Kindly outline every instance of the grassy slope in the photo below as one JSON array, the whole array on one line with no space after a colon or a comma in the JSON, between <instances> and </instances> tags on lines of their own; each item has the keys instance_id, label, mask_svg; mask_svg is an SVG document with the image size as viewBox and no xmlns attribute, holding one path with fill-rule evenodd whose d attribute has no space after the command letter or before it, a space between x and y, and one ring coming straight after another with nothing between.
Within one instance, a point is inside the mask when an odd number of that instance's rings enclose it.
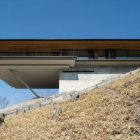
<instances>
[{"instance_id":1,"label":"grassy slope","mask_svg":"<svg viewBox=\"0 0 140 140\"><path fill-rule=\"evenodd\" d=\"M91 91L88 95L81 96L79 100L71 102L69 101L60 103L59 105L56 105L61 107L63 111L59 119L56 121L52 119L52 106L43 107L32 111L27 113L20 114L16 116L10 116L5 119L5 123L0 127L0 140L11 140L32 139L34 140L39 139L43 140L50 139L55 139L59 140L68 139L83 139L102 140L117 139L121 140L128 139L139 139L140 129L139 115L139 110L138 108L140 104L140 73L135 73L137 74L122 79L112 83L109 88L114 90L115 88L115 93L111 94L104 90L99 90L101 89Z\"/></svg>"}]
</instances>

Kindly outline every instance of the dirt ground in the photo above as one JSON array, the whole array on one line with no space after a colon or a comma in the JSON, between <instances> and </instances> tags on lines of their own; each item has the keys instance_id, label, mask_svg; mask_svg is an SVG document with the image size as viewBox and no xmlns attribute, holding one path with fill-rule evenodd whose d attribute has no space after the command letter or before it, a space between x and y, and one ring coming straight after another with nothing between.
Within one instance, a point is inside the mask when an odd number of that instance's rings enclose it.
<instances>
[{"instance_id":1,"label":"dirt ground","mask_svg":"<svg viewBox=\"0 0 140 140\"><path fill-rule=\"evenodd\" d=\"M59 117L58 116L56 120L52 117L52 113L54 110L53 106L48 106L39 108L34 110L30 112L24 113L14 116L10 116L5 118L5 122L0 126L0 140L87 140L140 140L140 72L135 74L124 78L114 82L108 86L101 89L97 89L92 91L86 95L81 96L80 99L73 101L67 101L54 105L58 108L62 108L62 112Z\"/></svg>"}]
</instances>

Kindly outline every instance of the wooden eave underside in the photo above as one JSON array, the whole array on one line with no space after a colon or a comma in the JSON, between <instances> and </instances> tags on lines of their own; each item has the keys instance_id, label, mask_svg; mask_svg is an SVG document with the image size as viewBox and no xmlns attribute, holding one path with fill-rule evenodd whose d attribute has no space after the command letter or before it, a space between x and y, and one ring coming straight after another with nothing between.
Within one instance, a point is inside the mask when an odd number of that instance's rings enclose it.
<instances>
[{"instance_id":1,"label":"wooden eave underside","mask_svg":"<svg viewBox=\"0 0 140 140\"><path fill-rule=\"evenodd\" d=\"M37 52L48 51L67 50L76 50L95 49L119 49L136 50L140 50L140 40L131 40L121 39L123 40L115 39L110 40L108 39L95 39L97 40L89 39L79 39L59 40L36 40L27 39L23 40L0 40L0 52Z\"/></svg>"}]
</instances>

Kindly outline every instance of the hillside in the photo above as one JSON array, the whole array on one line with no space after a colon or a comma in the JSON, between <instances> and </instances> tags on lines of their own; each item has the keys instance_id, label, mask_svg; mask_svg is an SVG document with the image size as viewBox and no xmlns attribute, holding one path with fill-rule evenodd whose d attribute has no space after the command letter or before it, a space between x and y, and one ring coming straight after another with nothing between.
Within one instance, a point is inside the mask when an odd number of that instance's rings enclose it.
<instances>
[{"instance_id":1,"label":"hillside","mask_svg":"<svg viewBox=\"0 0 140 140\"><path fill-rule=\"evenodd\" d=\"M62 108L62 112L58 119L54 120L52 117L53 106L48 106L39 108L26 113L22 113L18 115L14 116L9 116L5 118L5 123L0 126L0 140L20 140L24 139L39 140L47 140L51 139L62 140L66 139L69 140L81 139L96 140L136 140L140 139L140 72L137 72L136 74L126 77L114 82L105 88L92 90L88 95L82 95L79 100L73 101L69 101L61 102L55 106Z\"/></svg>"}]
</instances>

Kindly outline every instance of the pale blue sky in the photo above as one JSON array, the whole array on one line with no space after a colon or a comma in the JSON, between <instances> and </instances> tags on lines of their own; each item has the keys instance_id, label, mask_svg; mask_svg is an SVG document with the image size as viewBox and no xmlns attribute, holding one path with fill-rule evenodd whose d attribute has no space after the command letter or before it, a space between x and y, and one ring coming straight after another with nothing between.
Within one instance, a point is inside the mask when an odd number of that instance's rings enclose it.
<instances>
[{"instance_id":1,"label":"pale blue sky","mask_svg":"<svg viewBox=\"0 0 140 140\"><path fill-rule=\"evenodd\" d=\"M107 39L140 39L140 0L0 0L0 39L67 39L84 39ZM11 100L10 104L14 104L21 101L31 98L31 94L27 91L23 90L16 90L10 87L3 82L0 82L0 96L4 96ZM46 90L40 90L37 92L49 92Z\"/></svg>"}]
</instances>

